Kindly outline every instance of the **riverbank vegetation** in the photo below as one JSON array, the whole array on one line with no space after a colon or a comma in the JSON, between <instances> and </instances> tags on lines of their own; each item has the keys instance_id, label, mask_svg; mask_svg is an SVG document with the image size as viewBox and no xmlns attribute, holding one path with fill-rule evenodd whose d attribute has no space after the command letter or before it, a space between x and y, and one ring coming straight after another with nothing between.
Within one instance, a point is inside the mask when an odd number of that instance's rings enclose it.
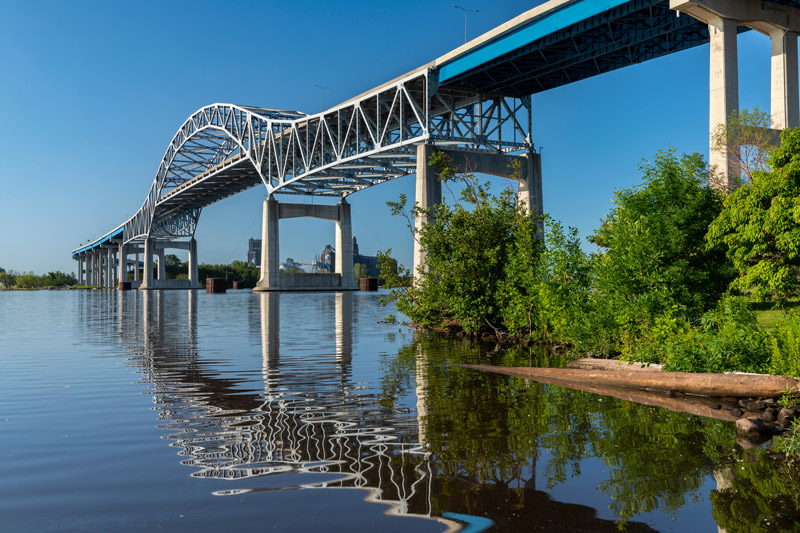
<instances>
[{"instance_id":1,"label":"riverbank vegetation","mask_svg":"<svg viewBox=\"0 0 800 533\"><path fill-rule=\"evenodd\" d=\"M43 275L38 275L31 272L17 272L0 267L0 290L33 289L60 288L72 287L77 286L78 282L76 276L72 273L66 273L59 271L49 272Z\"/></svg>"},{"instance_id":2,"label":"riverbank vegetation","mask_svg":"<svg viewBox=\"0 0 800 533\"><path fill-rule=\"evenodd\" d=\"M800 376L800 313L785 304L800 295L800 130L784 131L781 144L767 155L767 165L749 168L746 183L728 195L711 185L714 178L700 154L679 155L672 149L663 150L641 165L642 184L616 193L611 211L589 240L599 248L594 254L583 251L577 232L546 216L539 220L519 208L511 188L495 196L473 175L460 175L441 153L431 158L447 190L460 186L460 190L435 209L407 208L405 197L389 204L394 213L405 217L427 256L427 269L416 273L416 284L407 284L408 270L384 267L383 276L400 311L421 326L451 328L468 334L559 344L579 353L664 364L667 369L700 372L744 371ZM752 306L758 303L782 309L767 328L759 323ZM429 218L429 223L414 229L410 221L419 214Z\"/></svg>"}]
</instances>

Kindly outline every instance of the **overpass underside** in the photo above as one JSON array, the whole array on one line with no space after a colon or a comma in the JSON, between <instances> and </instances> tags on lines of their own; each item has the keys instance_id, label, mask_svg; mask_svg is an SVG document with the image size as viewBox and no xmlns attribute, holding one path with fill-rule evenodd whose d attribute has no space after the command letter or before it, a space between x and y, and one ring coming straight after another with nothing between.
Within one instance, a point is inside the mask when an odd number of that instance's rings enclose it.
<instances>
[{"instance_id":1,"label":"overpass underside","mask_svg":"<svg viewBox=\"0 0 800 533\"><path fill-rule=\"evenodd\" d=\"M531 95L707 43L710 37L707 24L688 16L679 16L670 8L668 0L635 0L620 2L606 2L613 7L594 13L589 5L603 2L566 3L562 10L552 12L537 23L521 27L503 37L501 41L488 44L443 66L440 75L440 82L443 86L478 92L496 92L510 96Z\"/></svg>"}]
</instances>

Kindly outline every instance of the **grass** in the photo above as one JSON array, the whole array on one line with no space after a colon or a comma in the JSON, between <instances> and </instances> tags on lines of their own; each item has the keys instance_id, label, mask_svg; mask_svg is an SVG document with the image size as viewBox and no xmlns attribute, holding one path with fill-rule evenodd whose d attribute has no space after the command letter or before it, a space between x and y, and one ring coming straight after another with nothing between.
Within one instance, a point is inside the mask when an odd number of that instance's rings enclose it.
<instances>
[{"instance_id":1,"label":"grass","mask_svg":"<svg viewBox=\"0 0 800 533\"><path fill-rule=\"evenodd\" d=\"M758 302L754 302L750 305L755 312L758 323L767 330L771 329L784 317L785 311L795 308L800 307L800 300L793 300L786 303L783 309L775 307L772 303Z\"/></svg>"}]
</instances>

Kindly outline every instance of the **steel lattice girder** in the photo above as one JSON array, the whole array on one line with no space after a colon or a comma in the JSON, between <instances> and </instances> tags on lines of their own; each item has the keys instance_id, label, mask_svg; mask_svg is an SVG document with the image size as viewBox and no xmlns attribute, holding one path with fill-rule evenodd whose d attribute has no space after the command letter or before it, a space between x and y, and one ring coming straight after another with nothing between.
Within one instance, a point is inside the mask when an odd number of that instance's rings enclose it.
<instances>
[{"instance_id":1,"label":"steel lattice girder","mask_svg":"<svg viewBox=\"0 0 800 533\"><path fill-rule=\"evenodd\" d=\"M469 71L441 82L443 86L475 91L484 91L513 96L530 95L583 79L703 44L709 40L707 25L689 16L681 16L669 9L668 0L633 0L555 32ZM748 28L740 28L741 33Z\"/></svg>"},{"instance_id":2,"label":"steel lattice girder","mask_svg":"<svg viewBox=\"0 0 800 533\"><path fill-rule=\"evenodd\" d=\"M200 109L183 124L169 145L147 197L140 211L125 223L124 242L139 241L146 237L169 238L192 236L202 207L263 183L269 195L276 193L342 197L362 189L415 172L416 165L416 145L427 142L473 150L501 153L532 149L530 130L531 114L529 97L515 98L449 89L439 89L429 69L422 70L319 114L308 116L298 112L218 104Z\"/></svg>"}]
</instances>

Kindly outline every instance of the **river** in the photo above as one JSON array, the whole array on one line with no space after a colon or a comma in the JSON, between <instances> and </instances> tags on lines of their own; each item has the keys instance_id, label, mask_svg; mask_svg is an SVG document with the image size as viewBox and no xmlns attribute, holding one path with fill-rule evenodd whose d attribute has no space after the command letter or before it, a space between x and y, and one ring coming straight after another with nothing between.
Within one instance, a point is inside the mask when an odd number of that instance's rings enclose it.
<instances>
[{"instance_id":1,"label":"river","mask_svg":"<svg viewBox=\"0 0 800 533\"><path fill-rule=\"evenodd\" d=\"M456 363L562 365L564 361L540 348L503 348L418 333L406 326L381 322L391 309L382 308L375 293L256 294L246 290L210 295L198 291L0 291L0 528L4 531L460 531L767 531L794 530L800 523L800 481L770 454L769 444L747 450L737 443L733 424L591 394L452 366Z\"/></svg>"}]
</instances>

